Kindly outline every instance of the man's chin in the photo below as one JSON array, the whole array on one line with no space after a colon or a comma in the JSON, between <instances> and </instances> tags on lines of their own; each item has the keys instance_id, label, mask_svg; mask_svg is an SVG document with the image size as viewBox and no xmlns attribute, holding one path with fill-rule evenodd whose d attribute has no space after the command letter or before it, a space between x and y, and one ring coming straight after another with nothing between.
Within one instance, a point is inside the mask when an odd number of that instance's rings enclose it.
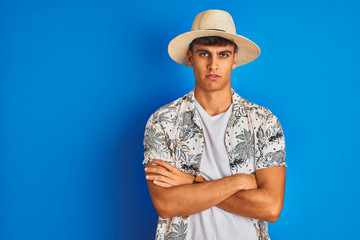
<instances>
[{"instance_id":1,"label":"man's chin","mask_svg":"<svg viewBox=\"0 0 360 240\"><path fill-rule=\"evenodd\" d=\"M204 91L212 92L223 91L227 90L227 86L212 85L209 85L202 87Z\"/></svg>"}]
</instances>

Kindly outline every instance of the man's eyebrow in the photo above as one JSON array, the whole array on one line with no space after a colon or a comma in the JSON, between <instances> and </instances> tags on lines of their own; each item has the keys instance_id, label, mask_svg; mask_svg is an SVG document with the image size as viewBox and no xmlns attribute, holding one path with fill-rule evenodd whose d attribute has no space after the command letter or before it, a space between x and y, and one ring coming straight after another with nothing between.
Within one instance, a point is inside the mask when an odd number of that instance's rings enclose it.
<instances>
[{"instance_id":1,"label":"man's eyebrow","mask_svg":"<svg viewBox=\"0 0 360 240\"><path fill-rule=\"evenodd\" d=\"M197 51L196 49L196 53L202 52L211 53L207 50L203 49L198 49Z\"/></svg>"},{"instance_id":2,"label":"man's eyebrow","mask_svg":"<svg viewBox=\"0 0 360 240\"><path fill-rule=\"evenodd\" d=\"M229 50L224 50L226 51L220 51L219 54L231 54L229 55L233 54L233 52Z\"/></svg>"}]
</instances>

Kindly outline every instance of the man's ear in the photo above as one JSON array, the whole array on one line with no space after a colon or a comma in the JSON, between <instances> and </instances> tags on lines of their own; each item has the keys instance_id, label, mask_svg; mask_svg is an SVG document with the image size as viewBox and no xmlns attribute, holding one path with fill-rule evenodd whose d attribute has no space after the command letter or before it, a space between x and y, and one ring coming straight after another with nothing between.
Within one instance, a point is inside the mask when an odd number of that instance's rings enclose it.
<instances>
[{"instance_id":1,"label":"man's ear","mask_svg":"<svg viewBox=\"0 0 360 240\"><path fill-rule=\"evenodd\" d=\"M238 52L235 52L233 55L233 62L232 69L235 69L237 65L237 62Z\"/></svg>"},{"instance_id":2,"label":"man's ear","mask_svg":"<svg viewBox=\"0 0 360 240\"><path fill-rule=\"evenodd\" d=\"M187 50L187 56L188 66L193 67L192 63L193 59L193 53L189 50Z\"/></svg>"}]
</instances>

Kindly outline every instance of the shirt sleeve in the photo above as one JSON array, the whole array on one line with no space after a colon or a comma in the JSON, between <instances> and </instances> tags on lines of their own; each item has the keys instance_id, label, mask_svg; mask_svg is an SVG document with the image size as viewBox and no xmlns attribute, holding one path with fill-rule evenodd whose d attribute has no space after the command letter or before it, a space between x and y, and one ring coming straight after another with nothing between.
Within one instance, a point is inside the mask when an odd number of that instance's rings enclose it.
<instances>
[{"instance_id":1,"label":"shirt sleeve","mask_svg":"<svg viewBox=\"0 0 360 240\"><path fill-rule=\"evenodd\" d=\"M271 113L267 116L265 120L264 129L260 128L258 132L256 133L258 141L258 159L256 163L256 169L260 169L265 168L282 166L287 167L285 160L286 151L285 144L285 139L281 125L279 121L276 116Z\"/></svg>"},{"instance_id":2,"label":"shirt sleeve","mask_svg":"<svg viewBox=\"0 0 360 240\"><path fill-rule=\"evenodd\" d=\"M169 137L166 133L158 120L152 114L146 125L143 144L144 146L144 159L142 164L151 164L149 159L158 159L163 160L173 165L173 161L171 157L171 152L169 147Z\"/></svg>"}]
</instances>

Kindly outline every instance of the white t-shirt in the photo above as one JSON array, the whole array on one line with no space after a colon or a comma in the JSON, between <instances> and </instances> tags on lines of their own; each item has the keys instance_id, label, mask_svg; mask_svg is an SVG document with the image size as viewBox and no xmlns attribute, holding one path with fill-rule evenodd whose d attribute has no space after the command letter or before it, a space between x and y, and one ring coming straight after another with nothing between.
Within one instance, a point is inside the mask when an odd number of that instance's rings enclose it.
<instances>
[{"instance_id":1,"label":"white t-shirt","mask_svg":"<svg viewBox=\"0 0 360 240\"><path fill-rule=\"evenodd\" d=\"M258 238L254 227L252 221L248 218L227 212L215 206L196 214L190 215L187 236L186 240L232 240L236 239L247 240L255 240ZM209 115L196 100L195 105L200 116L201 122L204 132L205 143L200 166L201 176L208 180L216 180L231 175L229 160L225 146L224 139L227 124L232 112L232 104L226 112L213 116Z\"/></svg>"}]
</instances>

